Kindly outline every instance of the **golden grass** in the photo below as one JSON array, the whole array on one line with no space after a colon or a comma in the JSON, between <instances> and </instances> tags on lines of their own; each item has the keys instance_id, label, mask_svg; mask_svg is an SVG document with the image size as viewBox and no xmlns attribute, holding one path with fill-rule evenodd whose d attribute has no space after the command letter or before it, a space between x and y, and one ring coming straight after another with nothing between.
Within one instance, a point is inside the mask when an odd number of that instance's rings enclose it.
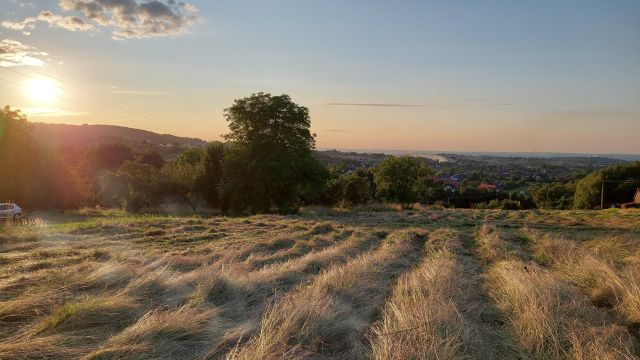
<instances>
[{"instance_id":1,"label":"golden grass","mask_svg":"<svg viewBox=\"0 0 640 360\"><path fill-rule=\"evenodd\" d=\"M565 278L582 289L589 297L593 303L599 306L612 307L621 319L634 330L640 327L640 268L633 262L626 264L623 261L618 270L614 263L609 263L596 256L593 249L601 249L601 247L592 244L586 249L575 242L567 240L557 236L544 235L534 232L529 233L534 242L533 249L535 257L540 263L551 266L559 272Z\"/></svg>"},{"instance_id":2,"label":"golden grass","mask_svg":"<svg viewBox=\"0 0 640 360\"><path fill-rule=\"evenodd\" d=\"M422 231L408 230L390 235L382 247L377 251L363 255L342 266L335 267L317 276L312 283L284 296L281 300L273 303L263 318L258 333L246 344L238 346L228 354L227 359L295 359L311 355L329 357L358 358L367 354L368 348L363 339L370 317L374 315L376 309L384 300L384 290L398 273L412 264L417 244L422 235Z\"/></svg>"},{"instance_id":3,"label":"golden grass","mask_svg":"<svg viewBox=\"0 0 640 360\"><path fill-rule=\"evenodd\" d=\"M207 339L208 321L213 314L212 310L204 311L200 308L184 306L177 309L164 310L158 309L146 313L133 324L107 340L104 346L83 358L88 359L129 359L152 358L161 353L163 358L178 359L192 359L202 355L207 348Z\"/></svg>"},{"instance_id":4,"label":"golden grass","mask_svg":"<svg viewBox=\"0 0 640 360\"><path fill-rule=\"evenodd\" d=\"M601 309L595 308L570 286L576 284L593 299L610 299L619 323L632 329L638 316L638 268L640 253L635 239L640 232L640 215L624 212L518 212L471 210L447 210L417 207L407 211L386 207L378 209L309 209L296 216L265 215L239 218L214 217L134 216L114 212L88 211L72 214L40 214L39 220L0 228L0 359L171 359L390 358L528 358L549 354L563 358L620 358L630 352L623 334L625 330L611 321ZM499 302L497 294L517 291L518 283L552 290L528 291L542 307L544 324L563 330L549 332L559 340L554 353L519 351L514 340L520 340L512 323L524 302L510 295L514 304ZM542 264L545 257L533 250L537 243L514 243L518 229L528 226L545 231L562 232L575 239L603 238L583 244L566 240L581 252L551 248L545 250L563 258L546 257L551 270L537 269L536 277L516 267L500 274L511 277L509 281L500 280L496 269L506 263L529 259L530 253ZM577 253L590 255L594 260L570 258ZM492 277L482 276L488 267Z\"/></svg>"},{"instance_id":5,"label":"golden grass","mask_svg":"<svg viewBox=\"0 0 640 360\"><path fill-rule=\"evenodd\" d=\"M16 339L10 342L4 342L0 344L0 359L32 359L36 360L47 359L68 359L77 358L82 351L81 346L77 345L73 347L65 343L69 337L62 335L49 336L23 339Z\"/></svg>"},{"instance_id":6,"label":"golden grass","mask_svg":"<svg viewBox=\"0 0 640 360\"><path fill-rule=\"evenodd\" d=\"M512 344L501 327L490 323L489 319L498 316L490 305L482 299L478 265L473 262L463 244L460 231L447 228L434 230L430 235L425 245L425 255L420 265L412 271L400 277L384 308L382 319L372 327L373 359L467 359L512 358L517 355Z\"/></svg>"},{"instance_id":7,"label":"golden grass","mask_svg":"<svg viewBox=\"0 0 640 360\"><path fill-rule=\"evenodd\" d=\"M512 245L500 237L500 235L496 227L485 222L475 230L474 237L478 253L484 261L491 262L513 258L514 257Z\"/></svg>"},{"instance_id":8,"label":"golden grass","mask_svg":"<svg viewBox=\"0 0 640 360\"><path fill-rule=\"evenodd\" d=\"M508 315L511 328L526 357L536 359L635 359L634 352L635 341L625 328L610 321L605 312L594 307L577 289L548 271L533 263L525 264L516 260L509 260L496 263L491 269L488 275L488 282L491 295L500 309Z\"/></svg>"},{"instance_id":9,"label":"golden grass","mask_svg":"<svg viewBox=\"0 0 640 360\"><path fill-rule=\"evenodd\" d=\"M460 247L459 234L449 229L440 229L429 235L426 245L426 256L418 268L402 276L398 281L384 309L381 321L373 326L373 337L372 341L373 359L466 359L465 343L471 343L468 338L475 335L463 312L463 307L469 306L469 297L466 291L466 282L461 276L463 270L452 251Z\"/></svg>"}]
</instances>

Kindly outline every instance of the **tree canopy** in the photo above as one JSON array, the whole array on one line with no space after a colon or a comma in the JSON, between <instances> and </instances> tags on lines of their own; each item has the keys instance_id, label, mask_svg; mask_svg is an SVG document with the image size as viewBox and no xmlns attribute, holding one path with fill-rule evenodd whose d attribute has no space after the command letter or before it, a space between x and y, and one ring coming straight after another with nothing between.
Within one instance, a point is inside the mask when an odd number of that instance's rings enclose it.
<instances>
[{"instance_id":1,"label":"tree canopy","mask_svg":"<svg viewBox=\"0 0 640 360\"><path fill-rule=\"evenodd\" d=\"M231 107L225 109L225 117L229 124L230 133L223 137L230 142L230 148L225 153L223 164L224 179L221 188L223 192L222 207L235 213L246 212L267 212L273 209L283 212L295 210L312 183L322 181L323 168L312 155L315 144L314 136L310 131L310 120L308 108L295 104L288 95L273 96L263 93L257 93L245 98L237 99Z\"/></svg>"},{"instance_id":2,"label":"tree canopy","mask_svg":"<svg viewBox=\"0 0 640 360\"><path fill-rule=\"evenodd\" d=\"M51 184L46 180L52 172L51 167L41 155L36 142L31 135L31 127L23 114L6 106L0 109L0 175L0 202L9 201L15 201L30 206L40 206L53 201L51 195Z\"/></svg>"},{"instance_id":3,"label":"tree canopy","mask_svg":"<svg viewBox=\"0 0 640 360\"><path fill-rule=\"evenodd\" d=\"M377 196L385 201L398 202L405 206L411 203L419 201L422 190L431 182L432 171L422 159L409 156L404 156L400 157L390 157L386 159L373 169L374 178Z\"/></svg>"}]
</instances>

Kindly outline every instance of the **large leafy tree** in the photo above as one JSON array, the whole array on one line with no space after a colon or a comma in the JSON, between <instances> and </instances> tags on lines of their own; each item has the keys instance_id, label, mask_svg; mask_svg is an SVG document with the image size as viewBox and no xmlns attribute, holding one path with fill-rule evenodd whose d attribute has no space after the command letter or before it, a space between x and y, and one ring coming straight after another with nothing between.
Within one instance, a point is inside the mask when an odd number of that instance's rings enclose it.
<instances>
[{"instance_id":1,"label":"large leafy tree","mask_svg":"<svg viewBox=\"0 0 640 360\"><path fill-rule=\"evenodd\" d=\"M410 204L421 200L421 195L425 187L429 186L432 171L422 159L409 156L401 157L389 157L382 162L373 169L374 178L376 189L376 195L384 201L391 202L398 202L404 207Z\"/></svg>"},{"instance_id":2,"label":"large leafy tree","mask_svg":"<svg viewBox=\"0 0 640 360\"><path fill-rule=\"evenodd\" d=\"M322 167L312 155L312 151L315 146L314 136L310 131L310 120L308 108L295 104L288 95L273 96L263 93L257 93L245 98L237 99L230 108L225 109L225 118L229 123L230 133L224 136L230 142L230 148L225 153L223 165L224 179L221 187L223 191L223 210L228 209L235 213L244 212L267 212L275 209L281 212L289 212L295 210L314 182L323 183Z\"/></svg>"},{"instance_id":3,"label":"large leafy tree","mask_svg":"<svg viewBox=\"0 0 640 360\"><path fill-rule=\"evenodd\" d=\"M0 202L9 201L14 201L23 206L32 207L46 207L51 205L52 197L51 184L47 180L51 171L49 162L44 158L31 134L31 127L26 118L19 110L14 110L6 106L0 109Z\"/></svg>"}]
</instances>

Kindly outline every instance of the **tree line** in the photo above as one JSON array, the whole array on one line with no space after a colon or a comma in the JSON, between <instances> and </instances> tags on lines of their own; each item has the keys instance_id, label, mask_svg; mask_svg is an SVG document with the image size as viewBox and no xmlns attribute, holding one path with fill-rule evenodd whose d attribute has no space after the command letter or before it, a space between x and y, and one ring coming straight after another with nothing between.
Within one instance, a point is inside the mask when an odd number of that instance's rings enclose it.
<instances>
[{"instance_id":1,"label":"tree line","mask_svg":"<svg viewBox=\"0 0 640 360\"><path fill-rule=\"evenodd\" d=\"M259 93L237 100L223 112L230 132L223 136L224 142L212 142L204 149L188 149L169 162L156 152L136 154L129 147L119 144L105 144L81 151L72 148L46 149L31 136L26 117L7 106L0 110L0 200L16 202L29 209L69 209L89 206L120 207L130 212L154 211L167 204L177 204L195 211L203 207L219 209L224 213L237 214L274 212L293 213L301 206L314 204L348 206L377 203L400 203L404 208L414 203L439 203L446 206L515 209L535 207L554 209L574 208L593 208L599 205L600 178L640 178L640 162L598 170L575 183L546 184L532 187L527 195L512 195L482 191L475 188L462 188L454 192L445 190L424 159L407 156L386 158L375 166L347 171L340 163L323 166L314 155L315 135L311 133L309 110L293 102L289 96ZM626 200L631 188L628 183L611 187L609 201Z\"/></svg>"}]
</instances>

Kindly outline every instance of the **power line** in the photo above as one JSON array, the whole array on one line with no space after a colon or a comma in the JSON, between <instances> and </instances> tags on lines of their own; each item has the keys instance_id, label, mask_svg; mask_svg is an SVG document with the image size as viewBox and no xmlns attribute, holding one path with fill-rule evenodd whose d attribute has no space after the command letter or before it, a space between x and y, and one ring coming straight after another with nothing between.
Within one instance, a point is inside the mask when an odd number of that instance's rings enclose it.
<instances>
[{"instance_id":1,"label":"power line","mask_svg":"<svg viewBox=\"0 0 640 360\"><path fill-rule=\"evenodd\" d=\"M118 114L111 111L103 111L107 114L109 114L118 118L122 118L125 120L140 124L140 125L147 126L148 124L135 120L126 117L121 114ZM0 80L2 80L19 88L22 88L22 84L2 77L0 77ZM71 100L62 96L57 97L66 102L76 104L82 106L82 104L76 101Z\"/></svg>"},{"instance_id":2,"label":"power line","mask_svg":"<svg viewBox=\"0 0 640 360\"><path fill-rule=\"evenodd\" d=\"M106 97L102 98L95 96L95 99L100 100L105 105L119 107L120 111L124 111L135 116L145 118L154 122L158 122L176 129L179 129L193 134L191 136L199 137L200 131L183 125L180 125L175 122L157 115L149 113L143 113L136 109L130 105L114 99ZM26 68L29 70L36 73L58 82L66 84L75 88L78 86L70 82L44 73L38 70L30 68ZM32 79L37 79L30 75L11 68L7 68L8 70L25 77ZM79 95L86 95L80 93L73 89L58 85L58 87L70 93L73 93ZM19 63L9 59L5 59L15 64L20 65ZM153 123L147 124L153 127Z\"/></svg>"},{"instance_id":3,"label":"power line","mask_svg":"<svg viewBox=\"0 0 640 360\"><path fill-rule=\"evenodd\" d=\"M117 103L115 105L107 102L107 100L114 102L111 98L106 100L102 98L96 97L94 98L100 101L108 106L119 110L137 117L145 118L154 122L163 123L157 119L144 114L137 113L127 108L126 105L121 105ZM177 124L169 122L164 122L165 125L167 125L175 129L185 130L191 133L191 132L195 133L191 136L196 136L197 131L193 129L188 128L181 126L176 126ZM82 94L75 90L62 86L56 86L67 92L82 96ZM27 74L18 71L13 69L8 69L11 71L22 76L32 79L36 79L36 78ZM155 124L147 122L133 121L135 122L144 124L147 127L153 128ZM44 76L46 76L57 81L63 81L49 76L45 74ZM30 70L41 74L43 73L34 70ZM129 120L132 118L125 117L125 118ZM122 117L122 114L117 116Z\"/></svg>"},{"instance_id":4,"label":"power line","mask_svg":"<svg viewBox=\"0 0 640 360\"><path fill-rule=\"evenodd\" d=\"M602 180L602 182L607 183L640 183L640 180Z\"/></svg>"},{"instance_id":5,"label":"power line","mask_svg":"<svg viewBox=\"0 0 640 360\"><path fill-rule=\"evenodd\" d=\"M149 126L148 122L137 121L139 120L134 120L127 116L120 113L116 113L112 111L107 110L102 112L112 115L118 118L136 123L145 126ZM80 102L72 100L63 96L58 95L57 97L64 101L82 106ZM36 78L29 75L18 72L12 69L8 69L15 73L31 79L35 80ZM9 80L3 78L3 80L16 86L21 88L22 85L14 81ZM68 92L77 93L73 91L62 87L59 87Z\"/></svg>"}]
</instances>

